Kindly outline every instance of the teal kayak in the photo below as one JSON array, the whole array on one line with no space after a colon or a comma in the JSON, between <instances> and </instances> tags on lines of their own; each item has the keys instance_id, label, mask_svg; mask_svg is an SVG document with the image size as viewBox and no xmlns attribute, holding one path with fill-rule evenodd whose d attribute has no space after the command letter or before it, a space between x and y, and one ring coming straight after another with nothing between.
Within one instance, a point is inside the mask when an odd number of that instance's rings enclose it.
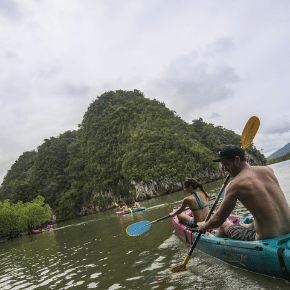
<instances>
[{"instance_id":1,"label":"teal kayak","mask_svg":"<svg viewBox=\"0 0 290 290\"><path fill-rule=\"evenodd\" d=\"M196 247L203 252L227 263L253 272L285 279L290 281L290 234L276 238L261 240L252 242L235 240L227 238L220 238L212 237L202 234L198 242ZM179 221L176 215L172 219L173 226L176 233L180 238L190 246L194 241L198 234L194 229L190 229L179 222ZM230 215L229 219L235 223L241 221L248 223L252 220L248 217L249 221L241 216L235 215Z\"/></svg>"},{"instance_id":2,"label":"teal kayak","mask_svg":"<svg viewBox=\"0 0 290 290\"><path fill-rule=\"evenodd\" d=\"M120 211L116 212L117 215L121 215L126 214L134 213L134 212L146 210L146 208L144 207L139 207L141 208L136 208L129 211Z\"/></svg>"}]
</instances>

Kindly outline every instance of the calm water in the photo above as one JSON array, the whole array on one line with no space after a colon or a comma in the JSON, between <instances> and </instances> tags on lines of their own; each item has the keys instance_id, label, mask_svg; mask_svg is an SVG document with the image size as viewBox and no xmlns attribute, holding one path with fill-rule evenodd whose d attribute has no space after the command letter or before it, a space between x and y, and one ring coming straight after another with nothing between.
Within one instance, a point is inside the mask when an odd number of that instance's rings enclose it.
<instances>
[{"instance_id":1,"label":"calm water","mask_svg":"<svg viewBox=\"0 0 290 290\"><path fill-rule=\"evenodd\" d=\"M128 237L125 232L126 228L133 223L144 220L152 221L168 214L174 206L179 205L184 196L184 192L179 192L140 203L148 210L124 216L117 216L113 210L66 222L57 224L54 231L32 236L23 237L0 244L0 289L70 289L74 290L93 289L111 290L120 289L218 289L289 289L290 283L281 280L252 273L228 265L205 254L196 249L187 265L188 271L172 274L167 273L173 266L181 264L188 251L187 246L174 234L170 218L152 225L151 229L144 235L137 237ZM271 165L274 170L287 199L290 205L290 161ZM212 197L218 193L223 181L206 184L206 189ZM248 213L239 204L234 211L240 214Z\"/></svg>"}]
</instances>

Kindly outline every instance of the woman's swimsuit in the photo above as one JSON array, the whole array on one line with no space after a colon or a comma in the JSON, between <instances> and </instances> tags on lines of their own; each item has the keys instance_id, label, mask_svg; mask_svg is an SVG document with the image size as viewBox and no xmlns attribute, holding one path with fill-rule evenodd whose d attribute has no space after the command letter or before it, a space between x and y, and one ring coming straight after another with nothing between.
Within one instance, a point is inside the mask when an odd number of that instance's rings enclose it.
<instances>
[{"instance_id":1,"label":"woman's swimsuit","mask_svg":"<svg viewBox=\"0 0 290 290\"><path fill-rule=\"evenodd\" d=\"M204 209L204 208L209 207L209 204L208 204L205 206L203 205L198 196L196 192L194 190L192 193L195 197L197 201L200 208L194 209L190 208L190 209L192 212ZM195 224L194 219L193 217L189 219L188 223L188 227L192 227L193 228L197 227L196 222Z\"/></svg>"},{"instance_id":2,"label":"woman's swimsuit","mask_svg":"<svg viewBox=\"0 0 290 290\"><path fill-rule=\"evenodd\" d=\"M194 209L190 208L192 212L204 209L204 208L209 207L209 204L208 204L205 206L204 207L198 196L196 192L194 190L192 193L196 199L200 208Z\"/></svg>"}]
</instances>

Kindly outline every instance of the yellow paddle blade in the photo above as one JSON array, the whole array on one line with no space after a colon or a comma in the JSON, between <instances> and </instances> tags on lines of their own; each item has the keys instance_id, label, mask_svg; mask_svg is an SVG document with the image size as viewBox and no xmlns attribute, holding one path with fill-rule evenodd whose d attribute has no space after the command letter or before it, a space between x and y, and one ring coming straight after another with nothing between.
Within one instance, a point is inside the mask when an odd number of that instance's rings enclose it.
<instances>
[{"instance_id":1,"label":"yellow paddle blade","mask_svg":"<svg viewBox=\"0 0 290 290\"><path fill-rule=\"evenodd\" d=\"M245 127L242 134L241 139L242 145L242 149L245 149L249 147L256 134L258 130L260 125L260 121L258 117L254 116L250 118Z\"/></svg>"},{"instance_id":2,"label":"yellow paddle blade","mask_svg":"<svg viewBox=\"0 0 290 290\"><path fill-rule=\"evenodd\" d=\"M115 206L119 206L115 201L114 205L115 203Z\"/></svg>"},{"instance_id":3,"label":"yellow paddle blade","mask_svg":"<svg viewBox=\"0 0 290 290\"><path fill-rule=\"evenodd\" d=\"M184 260L182 264L180 265L178 265L172 268L171 271L171 272L175 273L179 272L184 271L186 270L186 266L190 258L190 257L191 256L187 255Z\"/></svg>"}]
</instances>

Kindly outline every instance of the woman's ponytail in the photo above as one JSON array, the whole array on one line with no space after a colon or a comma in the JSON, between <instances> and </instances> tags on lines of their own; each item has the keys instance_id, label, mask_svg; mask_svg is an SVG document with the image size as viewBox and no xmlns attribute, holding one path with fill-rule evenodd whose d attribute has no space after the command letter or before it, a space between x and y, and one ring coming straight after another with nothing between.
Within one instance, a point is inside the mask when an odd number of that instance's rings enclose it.
<instances>
[{"instance_id":1,"label":"woman's ponytail","mask_svg":"<svg viewBox=\"0 0 290 290\"><path fill-rule=\"evenodd\" d=\"M208 199L210 199L210 198L206 192L205 191L202 184L203 183L197 182L197 187L201 189L201 190Z\"/></svg>"}]
</instances>

